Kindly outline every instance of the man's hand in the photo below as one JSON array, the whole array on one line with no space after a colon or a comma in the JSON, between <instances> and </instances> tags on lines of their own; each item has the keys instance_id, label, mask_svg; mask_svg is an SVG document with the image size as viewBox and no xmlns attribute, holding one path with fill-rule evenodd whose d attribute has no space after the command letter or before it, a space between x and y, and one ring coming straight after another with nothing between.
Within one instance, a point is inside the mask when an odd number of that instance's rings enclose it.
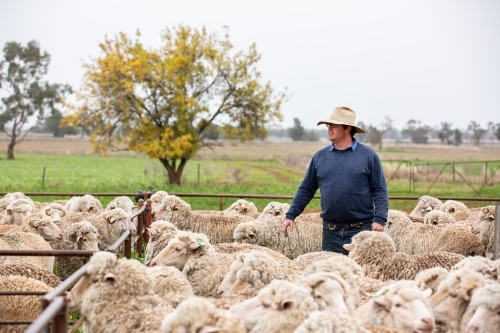
<instances>
[{"instance_id":1,"label":"man's hand","mask_svg":"<svg viewBox=\"0 0 500 333\"><path fill-rule=\"evenodd\" d=\"M376 222L373 222L372 225L372 231L374 231L383 232L384 230L384 226L381 225Z\"/></svg>"},{"instance_id":2,"label":"man's hand","mask_svg":"<svg viewBox=\"0 0 500 333\"><path fill-rule=\"evenodd\" d=\"M290 227L290 231L292 232L294 227L294 221L287 219L283 222L282 227L282 232L284 236L284 237L288 237L288 232L287 228Z\"/></svg>"}]
</instances>

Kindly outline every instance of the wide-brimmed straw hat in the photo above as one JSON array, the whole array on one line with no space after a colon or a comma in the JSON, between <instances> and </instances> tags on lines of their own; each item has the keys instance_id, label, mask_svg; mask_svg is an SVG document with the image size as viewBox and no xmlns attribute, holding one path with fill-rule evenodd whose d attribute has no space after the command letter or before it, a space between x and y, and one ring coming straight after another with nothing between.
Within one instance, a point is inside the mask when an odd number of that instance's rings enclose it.
<instances>
[{"instance_id":1,"label":"wide-brimmed straw hat","mask_svg":"<svg viewBox=\"0 0 500 333\"><path fill-rule=\"evenodd\" d=\"M356 129L356 133L365 133L365 130L360 127L356 125L356 113L352 109L345 107L336 107L332 113L329 119L322 120L318 122L318 126L322 124L333 124L348 125L353 127Z\"/></svg>"}]
</instances>

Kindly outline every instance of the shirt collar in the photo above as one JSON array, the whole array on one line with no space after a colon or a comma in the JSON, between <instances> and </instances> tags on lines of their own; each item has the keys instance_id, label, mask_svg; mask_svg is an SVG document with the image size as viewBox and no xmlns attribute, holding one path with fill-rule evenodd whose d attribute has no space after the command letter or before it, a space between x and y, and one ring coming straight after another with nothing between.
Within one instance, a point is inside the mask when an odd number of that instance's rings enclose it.
<instances>
[{"instance_id":1,"label":"shirt collar","mask_svg":"<svg viewBox=\"0 0 500 333\"><path fill-rule=\"evenodd\" d=\"M351 148L353 152L356 148L358 143L356 139L354 138L353 137L353 142L351 146L345 149ZM329 151L333 151L334 149L337 150L334 145L333 142L332 142L330 146Z\"/></svg>"}]
</instances>

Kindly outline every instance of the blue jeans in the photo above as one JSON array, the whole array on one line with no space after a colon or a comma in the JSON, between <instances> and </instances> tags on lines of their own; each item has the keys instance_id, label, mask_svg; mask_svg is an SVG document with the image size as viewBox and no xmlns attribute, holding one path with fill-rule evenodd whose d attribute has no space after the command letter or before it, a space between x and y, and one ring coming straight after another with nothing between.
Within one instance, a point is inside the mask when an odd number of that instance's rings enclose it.
<instances>
[{"instance_id":1,"label":"blue jeans","mask_svg":"<svg viewBox=\"0 0 500 333\"><path fill-rule=\"evenodd\" d=\"M346 255L350 252L343 248L343 244L350 244L353 236L362 231L367 230L371 230L371 222L364 222L362 226L358 228L349 229L345 230L330 230L327 223L323 223L322 248L323 251L330 251Z\"/></svg>"}]
</instances>

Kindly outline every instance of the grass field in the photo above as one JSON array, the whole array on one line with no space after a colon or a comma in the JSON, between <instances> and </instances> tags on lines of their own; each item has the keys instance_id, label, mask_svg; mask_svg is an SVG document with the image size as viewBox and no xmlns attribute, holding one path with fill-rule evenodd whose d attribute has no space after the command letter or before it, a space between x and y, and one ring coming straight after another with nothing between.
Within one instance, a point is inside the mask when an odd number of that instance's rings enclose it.
<instances>
[{"instance_id":1,"label":"grass field","mask_svg":"<svg viewBox=\"0 0 500 333\"><path fill-rule=\"evenodd\" d=\"M250 144L230 145L200 151L197 157L186 165L181 187L168 185L165 171L158 161L130 152L111 153L107 158L92 155L90 144L83 140L37 140L24 142L16 146L16 159L11 161L0 159L0 192L21 192L92 193L133 193L139 190L165 190L170 193L254 194L293 195L301 181L310 158L315 151L328 144L324 142L296 142L273 143L259 142ZM486 147L452 147L427 145L423 147L389 145L378 154L383 160L390 196L419 196L428 193L433 196L462 197L483 197L500 198L500 161L500 152L500 148ZM196 209L219 209L219 198L184 198ZM410 210L415 202L391 200L391 208ZM261 210L271 199L251 199ZM319 211L319 200L313 200L306 210ZM474 207L492 203L484 202L467 202L468 206ZM7 150L7 141L0 141L0 154ZM223 202L224 209L237 199L226 198ZM103 204L107 204L113 197L99 197ZM410 176L410 165L417 165L414 174ZM34 200L47 201L57 198L40 198ZM453 172L451 162L455 163Z\"/></svg>"}]
</instances>

